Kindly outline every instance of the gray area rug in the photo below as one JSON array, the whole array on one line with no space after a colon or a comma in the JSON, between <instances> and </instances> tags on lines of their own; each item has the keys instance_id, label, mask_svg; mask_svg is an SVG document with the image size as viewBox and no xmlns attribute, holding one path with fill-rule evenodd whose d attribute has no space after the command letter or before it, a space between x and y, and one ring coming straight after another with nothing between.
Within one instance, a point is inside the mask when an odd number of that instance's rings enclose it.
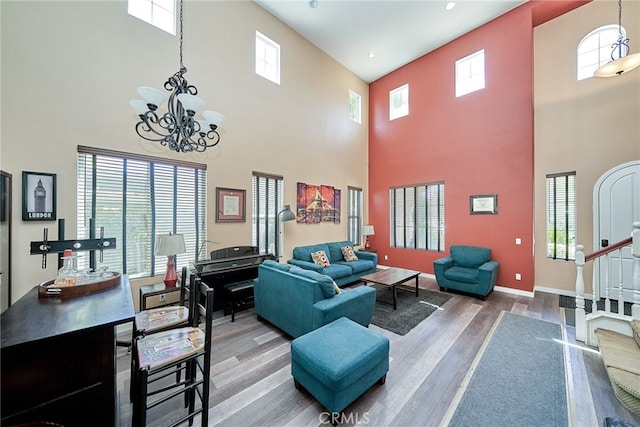
<instances>
[{"instance_id":1,"label":"gray area rug","mask_svg":"<svg viewBox=\"0 0 640 427\"><path fill-rule=\"evenodd\" d=\"M471 368L463 385L467 384L463 396L456 396L457 408L453 402L448 414L455 410L449 421L449 426L568 426L568 420L564 357L563 345L552 339L563 339L560 325L507 312L502 312L485 344Z\"/></svg>"},{"instance_id":2,"label":"gray area rug","mask_svg":"<svg viewBox=\"0 0 640 427\"><path fill-rule=\"evenodd\" d=\"M444 293L422 289L419 289L419 296L415 297L415 291L397 290L397 308L394 312L392 304L393 299L391 287L375 286L377 293L377 298L373 318L371 323L377 326L403 336L449 300L451 296Z\"/></svg>"}]
</instances>

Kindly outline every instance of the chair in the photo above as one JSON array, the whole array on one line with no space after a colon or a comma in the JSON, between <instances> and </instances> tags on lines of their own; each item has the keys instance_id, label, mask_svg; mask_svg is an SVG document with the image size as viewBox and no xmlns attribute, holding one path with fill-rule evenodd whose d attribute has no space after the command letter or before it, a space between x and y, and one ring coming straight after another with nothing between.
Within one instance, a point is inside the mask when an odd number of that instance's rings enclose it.
<instances>
[{"instance_id":1,"label":"chair","mask_svg":"<svg viewBox=\"0 0 640 427\"><path fill-rule=\"evenodd\" d=\"M171 329L144 336L139 336L133 341L132 360L134 368L131 380L133 393L133 406L132 423L133 427L142 427L146 425L147 411L174 399L174 405L167 404L167 413L175 414L177 420L163 421L163 425L176 426L187 421L191 426L196 415L201 414L201 426L208 426L208 407L210 383L210 368L212 337L213 299L213 289L194 277L190 294L191 313L189 326ZM175 398L181 395L185 396L184 410L176 411ZM184 381L174 381L172 375L180 371L184 371ZM199 327L201 317L205 318L204 331ZM196 406L196 396L198 396L200 404Z\"/></svg>"},{"instance_id":2,"label":"chair","mask_svg":"<svg viewBox=\"0 0 640 427\"><path fill-rule=\"evenodd\" d=\"M189 326L190 322L189 310L190 304L190 299L186 300L190 290L191 285L187 286L188 269L186 266L182 268L179 280L180 290L179 305L147 309L135 314L133 323L132 340L129 344L131 352L132 344L138 337L160 332L179 327ZM135 367L133 357L131 358L131 378L133 378ZM130 384L130 400L133 401L133 384ZM176 380L180 381L181 371L178 370ZM191 282L196 277L191 276Z\"/></svg>"},{"instance_id":3,"label":"chair","mask_svg":"<svg viewBox=\"0 0 640 427\"><path fill-rule=\"evenodd\" d=\"M491 292L496 284L499 268L499 262L491 260L491 249L482 247L459 245L452 245L450 248L450 256L438 259L434 261L434 269L437 283L441 291L448 289L453 289L473 294L484 298Z\"/></svg>"}]
</instances>

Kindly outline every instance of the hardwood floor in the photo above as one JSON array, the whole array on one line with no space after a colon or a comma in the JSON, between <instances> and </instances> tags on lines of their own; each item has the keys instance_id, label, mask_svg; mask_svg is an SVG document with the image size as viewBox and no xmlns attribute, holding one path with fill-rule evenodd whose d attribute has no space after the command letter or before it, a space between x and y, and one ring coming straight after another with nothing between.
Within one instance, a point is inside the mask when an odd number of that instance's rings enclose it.
<instances>
[{"instance_id":1,"label":"hardwood floor","mask_svg":"<svg viewBox=\"0 0 640 427\"><path fill-rule=\"evenodd\" d=\"M566 337L565 353L568 370L567 385L568 400L573 426L601 426L605 417L616 417L640 427L640 419L625 409L615 398L598 352L575 341L575 328L565 325L563 309L559 307L557 295L538 292L531 298L493 291L485 301L456 293L446 304L403 337L372 325L369 327L390 338L390 367L385 385L375 385L344 410L341 425L402 426L437 426L441 424L472 363L499 314L503 310L560 324ZM327 417L322 415L323 409L313 397L295 389L290 372L290 338L269 323L257 321L253 308L238 313L234 324L219 311L215 314L209 426L320 426L328 423ZM128 399L129 373L129 356L124 348L118 348L118 391L121 426L130 426L131 408ZM153 410L149 412L150 426L164 426L171 417L171 411L162 407L162 415ZM437 286L432 278L420 277L420 287L437 291Z\"/></svg>"}]
</instances>

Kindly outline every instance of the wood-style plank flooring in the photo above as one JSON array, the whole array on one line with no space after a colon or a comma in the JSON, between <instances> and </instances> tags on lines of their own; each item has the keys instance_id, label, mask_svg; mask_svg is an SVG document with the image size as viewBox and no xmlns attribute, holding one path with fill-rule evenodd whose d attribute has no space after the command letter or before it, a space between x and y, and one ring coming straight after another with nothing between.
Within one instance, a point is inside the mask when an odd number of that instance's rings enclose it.
<instances>
[{"instance_id":1,"label":"wood-style plank flooring","mask_svg":"<svg viewBox=\"0 0 640 427\"><path fill-rule=\"evenodd\" d=\"M558 295L539 292L532 298L494 291L484 301L467 295L457 294L442 307L403 337L372 325L369 327L389 337L391 345L389 370L385 385L375 385L343 411L342 425L399 426L441 426L451 404L468 371L499 314L502 310L561 324L566 337L565 352L568 370L567 384L568 402L574 426L602 426L605 417L615 417L640 427L640 419L624 408L615 398L599 353L575 341L575 328L565 324L564 310L558 306ZM252 308L237 314L235 323L217 311L214 329L209 426L325 426L328 421L324 410L312 396L295 389L290 372L290 337L267 322L258 321ZM129 356L124 348L119 347L117 356L119 409L121 426L131 426L131 407L128 397L129 377ZM160 407L149 412L149 426L165 426L171 418L172 411ZM438 289L433 279L420 276L420 287L433 290Z\"/></svg>"}]
</instances>

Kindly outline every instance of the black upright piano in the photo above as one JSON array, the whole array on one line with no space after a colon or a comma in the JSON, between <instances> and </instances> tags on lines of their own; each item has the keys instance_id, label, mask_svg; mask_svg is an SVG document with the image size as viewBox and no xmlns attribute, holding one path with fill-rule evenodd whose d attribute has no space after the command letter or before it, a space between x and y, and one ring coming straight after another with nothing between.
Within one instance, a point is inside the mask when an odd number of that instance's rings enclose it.
<instances>
[{"instance_id":1,"label":"black upright piano","mask_svg":"<svg viewBox=\"0 0 640 427\"><path fill-rule=\"evenodd\" d=\"M237 283L249 281L258 277L258 269L261 263L266 260L276 260L275 255L268 253L260 253L257 247L253 246L235 246L211 251L210 255L211 259L207 260L199 261L195 263L195 273L209 286L214 288L214 310L224 309L227 304L225 296L224 288Z\"/></svg>"}]
</instances>

